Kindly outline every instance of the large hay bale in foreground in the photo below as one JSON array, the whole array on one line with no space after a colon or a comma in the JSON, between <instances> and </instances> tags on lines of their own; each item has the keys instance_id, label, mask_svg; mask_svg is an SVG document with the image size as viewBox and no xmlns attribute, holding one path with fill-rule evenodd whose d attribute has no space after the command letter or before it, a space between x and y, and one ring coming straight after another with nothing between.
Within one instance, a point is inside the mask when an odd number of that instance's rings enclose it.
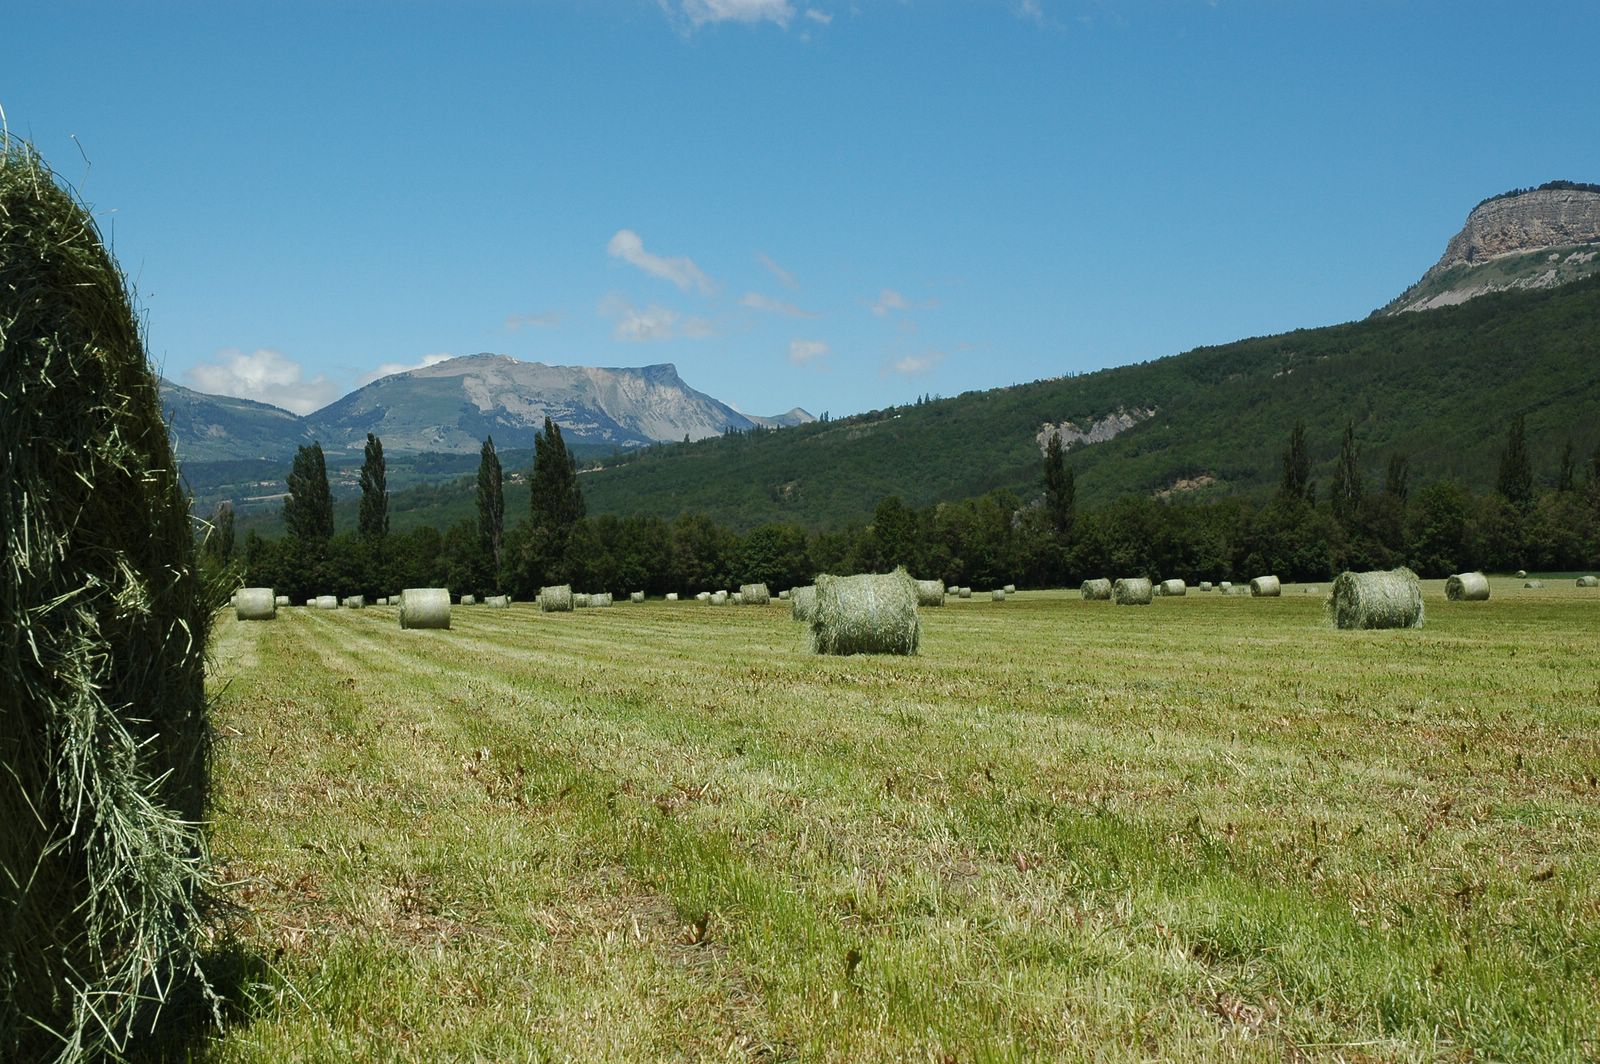
<instances>
[{"instance_id":1,"label":"large hay bale in foreground","mask_svg":"<svg viewBox=\"0 0 1600 1064\"><path fill-rule=\"evenodd\" d=\"M544 613L555 612L570 612L575 608L574 596L570 585L542 586L537 597L540 611Z\"/></svg>"},{"instance_id":2,"label":"large hay bale in foreground","mask_svg":"<svg viewBox=\"0 0 1600 1064\"><path fill-rule=\"evenodd\" d=\"M229 590L203 576L157 390L125 284L90 215L59 185L30 146L0 138L0 1046L3 1061L94 1060L119 1055L152 1031L165 998L196 999L205 982L198 959L208 920L200 912L212 879L201 823L208 814L211 738L202 674L211 625Z\"/></svg>"},{"instance_id":3,"label":"large hay bale in foreground","mask_svg":"<svg viewBox=\"0 0 1600 1064\"><path fill-rule=\"evenodd\" d=\"M1576 586L1582 588L1593 588L1600 587L1600 576L1592 575L1586 575L1576 579Z\"/></svg>"},{"instance_id":4,"label":"large hay bale in foreground","mask_svg":"<svg viewBox=\"0 0 1600 1064\"><path fill-rule=\"evenodd\" d=\"M871 653L910 655L917 653L921 627L917 612L916 584L902 567L889 574L865 574L850 576L821 575L817 577L815 603L810 622L811 648L817 654L845 655Z\"/></svg>"},{"instance_id":5,"label":"large hay bale in foreground","mask_svg":"<svg viewBox=\"0 0 1600 1064\"><path fill-rule=\"evenodd\" d=\"M1424 620L1424 607L1420 583L1416 574L1406 567L1388 571L1344 572L1335 579L1327 603L1327 609L1336 626L1341 629L1375 629L1422 628Z\"/></svg>"},{"instance_id":6,"label":"large hay bale in foreground","mask_svg":"<svg viewBox=\"0 0 1600 1064\"><path fill-rule=\"evenodd\" d=\"M810 621L814 614L816 598L816 585L806 585L792 590L790 601L792 619L798 621Z\"/></svg>"},{"instance_id":7,"label":"large hay bale in foreground","mask_svg":"<svg viewBox=\"0 0 1600 1064\"><path fill-rule=\"evenodd\" d=\"M1253 597L1281 597L1281 582L1278 577L1271 575L1255 577L1249 582L1250 592Z\"/></svg>"},{"instance_id":8,"label":"large hay bale in foreground","mask_svg":"<svg viewBox=\"0 0 1600 1064\"><path fill-rule=\"evenodd\" d=\"M917 580L915 583L919 607L942 607L945 602L946 589L943 580Z\"/></svg>"},{"instance_id":9,"label":"large hay bale in foreground","mask_svg":"<svg viewBox=\"0 0 1600 1064\"><path fill-rule=\"evenodd\" d=\"M1092 578L1083 582L1080 589L1081 597L1086 600L1110 600L1112 595L1112 580L1104 578Z\"/></svg>"},{"instance_id":10,"label":"large hay bale in foreground","mask_svg":"<svg viewBox=\"0 0 1600 1064\"><path fill-rule=\"evenodd\" d=\"M1160 594L1164 597L1186 597L1187 586L1183 580L1174 578L1161 581L1160 586Z\"/></svg>"},{"instance_id":11,"label":"large hay bale in foreground","mask_svg":"<svg viewBox=\"0 0 1600 1064\"><path fill-rule=\"evenodd\" d=\"M742 603L749 605L766 605L771 603L771 596L767 584L763 583L742 584L739 593L742 597Z\"/></svg>"},{"instance_id":12,"label":"large hay bale in foreground","mask_svg":"<svg viewBox=\"0 0 1600 1064\"><path fill-rule=\"evenodd\" d=\"M253 620L271 620L276 618L277 598L272 588L244 588L233 596L236 619L240 621Z\"/></svg>"},{"instance_id":13,"label":"large hay bale in foreground","mask_svg":"<svg viewBox=\"0 0 1600 1064\"><path fill-rule=\"evenodd\" d=\"M1115 581L1112 588L1112 601L1117 605L1150 605L1153 600L1153 586L1149 578L1138 577L1134 578L1120 578Z\"/></svg>"},{"instance_id":14,"label":"large hay bale in foreground","mask_svg":"<svg viewBox=\"0 0 1600 1064\"><path fill-rule=\"evenodd\" d=\"M1445 590L1447 601L1487 601L1490 597L1490 586L1485 574L1475 572L1451 575L1446 581Z\"/></svg>"},{"instance_id":15,"label":"large hay bale in foreground","mask_svg":"<svg viewBox=\"0 0 1600 1064\"><path fill-rule=\"evenodd\" d=\"M402 591L399 600L398 618L402 630L426 629L449 629L451 625L451 607L450 594L448 588L410 588Z\"/></svg>"}]
</instances>

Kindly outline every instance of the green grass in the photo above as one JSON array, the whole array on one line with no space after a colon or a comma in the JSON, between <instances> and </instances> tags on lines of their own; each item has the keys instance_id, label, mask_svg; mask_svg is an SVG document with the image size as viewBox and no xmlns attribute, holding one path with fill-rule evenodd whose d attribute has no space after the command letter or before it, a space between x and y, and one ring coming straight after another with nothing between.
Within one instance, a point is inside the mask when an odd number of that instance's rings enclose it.
<instances>
[{"instance_id":1,"label":"green grass","mask_svg":"<svg viewBox=\"0 0 1600 1064\"><path fill-rule=\"evenodd\" d=\"M214 678L223 737L215 844L247 915L239 933L267 972L216 1049L220 1059L838 1060L1209 1059L1583 1059L1600 1053L1600 694L1593 659L1600 595L1567 587L1525 592L1507 577L1487 604L1449 604L1431 581L1425 630L1336 633L1322 619L1320 599L1291 586L1279 601L1192 594L1135 609L1048 592L926 610L919 658L812 658L784 604L738 609L654 602L560 615L457 607L450 632L399 632L392 610L280 612L277 622L219 625Z\"/></svg>"}]
</instances>

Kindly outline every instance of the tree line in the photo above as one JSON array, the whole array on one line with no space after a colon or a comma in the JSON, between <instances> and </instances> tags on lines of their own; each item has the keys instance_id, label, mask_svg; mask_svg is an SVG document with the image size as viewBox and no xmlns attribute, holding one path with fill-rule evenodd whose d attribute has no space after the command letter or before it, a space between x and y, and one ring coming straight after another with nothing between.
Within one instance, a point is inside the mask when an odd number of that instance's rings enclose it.
<instances>
[{"instance_id":1,"label":"tree line","mask_svg":"<svg viewBox=\"0 0 1600 1064\"><path fill-rule=\"evenodd\" d=\"M1353 424L1346 425L1338 461L1325 487L1313 481L1305 425L1295 424L1285 444L1279 490L1263 503L1236 496L1188 501L1129 495L1094 510L1077 507L1073 471L1058 437L1047 442L1037 495L1027 500L1008 490L918 509L891 495L878 503L871 521L821 531L772 522L740 534L700 513L685 513L672 520L641 516L587 515L574 459L552 419L538 432L522 517L507 525L503 471L491 437L482 446L477 481L477 515L442 531L429 527L391 534L382 441L369 433L362 470L358 527L338 534L320 444L301 447L287 479L283 537L268 540L253 532L235 549L230 510L218 510L205 543L208 555L240 564L247 584L272 587L298 601L320 594L384 596L415 586L446 586L458 595L507 593L526 600L545 584L566 583L591 591L697 592L762 581L775 590L811 582L816 573L884 571L903 564L917 576L972 586L1071 586L1096 575L1236 581L1271 572L1286 580L1327 580L1340 571L1409 566L1428 578L1466 570L1600 569L1600 447L1581 467L1569 442L1550 478L1536 477L1521 416L1510 424L1494 491L1475 493L1448 479L1413 487L1405 455L1385 455L1380 474L1365 461Z\"/></svg>"}]
</instances>

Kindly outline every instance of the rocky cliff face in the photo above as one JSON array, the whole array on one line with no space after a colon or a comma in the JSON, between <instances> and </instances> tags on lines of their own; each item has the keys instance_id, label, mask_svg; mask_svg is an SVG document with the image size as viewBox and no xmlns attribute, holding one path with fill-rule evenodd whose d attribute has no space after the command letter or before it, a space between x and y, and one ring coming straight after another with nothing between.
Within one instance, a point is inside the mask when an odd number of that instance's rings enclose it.
<instances>
[{"instance_id":1,"label":"rocky cliff face","mask_svg":"<svg viewBox=\"0 0 1600 1064\"><path fill-rule=\"evenodd\" d=\"M1379 312L1391 314L1459 304L1484 293L1520 288L1547 288L1600 271L1600 190L1592 186L1562 187L1562 182L1488 199L1471 212L1462 230L1450 240L1443 256L1417 283Z\"/></svg>"}]
</instances>

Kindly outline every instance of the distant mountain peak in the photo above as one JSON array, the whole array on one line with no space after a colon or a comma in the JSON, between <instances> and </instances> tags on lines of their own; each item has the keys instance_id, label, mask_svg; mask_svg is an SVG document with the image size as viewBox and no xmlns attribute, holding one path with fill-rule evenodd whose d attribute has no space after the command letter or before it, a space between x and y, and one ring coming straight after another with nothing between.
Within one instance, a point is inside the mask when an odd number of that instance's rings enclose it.
<instances>
[{"instance_id":1,"label":"distant mountain peak","mask_svg":"<svg viewBox=\"0 0 1600 1064\"><path fill-rule=\"evenodd\" d=\"M1461 231L1450 239L1442 257L1420 280L1378 313L1391 314L1460 304L1479 295L1512 289L1550 288L1600 271L1600 185L1554 180L1534 188L1512 190L1482 201L1471 211Z\"/></svg>"}]
</instances>

